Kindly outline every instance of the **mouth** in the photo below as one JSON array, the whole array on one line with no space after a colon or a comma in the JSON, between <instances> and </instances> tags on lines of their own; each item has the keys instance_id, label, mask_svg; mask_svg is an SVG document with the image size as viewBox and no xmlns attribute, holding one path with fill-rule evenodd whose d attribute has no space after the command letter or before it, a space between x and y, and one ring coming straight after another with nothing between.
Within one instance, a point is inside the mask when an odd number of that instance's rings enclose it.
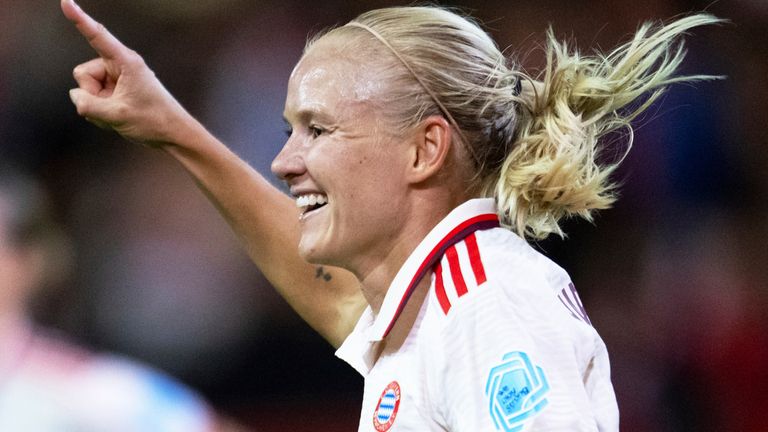
<instances>
[{"instance_id":1,"label":"mouth","mask_svg":"<svg viewBox=\"0 0 768 432\"><path fill-rule=\"evenodd\" d=\"M310 193L312 194L307 194L296 196L295 201L297 206L301 211L301 218L305 217L311 213L316 211L327 205L328 201L328 197L326 195L315 193Z\"/></svg>"}]
</instances>

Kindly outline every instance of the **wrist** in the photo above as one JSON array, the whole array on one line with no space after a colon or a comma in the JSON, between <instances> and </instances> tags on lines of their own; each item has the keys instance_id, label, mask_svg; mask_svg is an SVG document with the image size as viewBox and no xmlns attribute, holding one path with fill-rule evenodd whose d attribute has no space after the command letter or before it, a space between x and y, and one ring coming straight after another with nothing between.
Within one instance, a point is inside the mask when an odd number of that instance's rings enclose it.
<instances>
[{"instance_id":1,"label":"wrist","mask_svg":"<svg viewBox=\"0 0 768 432\"><path fill-rule=\"evenodd\" d=\"M164 121L160 128L164 133L159 134L158 139L150 144L150 146L163 149L180 148L188 148L194 146L207 132L203 126L190 114L180 106L175 116L160 121Z\"/></svg>"}]
</instances>

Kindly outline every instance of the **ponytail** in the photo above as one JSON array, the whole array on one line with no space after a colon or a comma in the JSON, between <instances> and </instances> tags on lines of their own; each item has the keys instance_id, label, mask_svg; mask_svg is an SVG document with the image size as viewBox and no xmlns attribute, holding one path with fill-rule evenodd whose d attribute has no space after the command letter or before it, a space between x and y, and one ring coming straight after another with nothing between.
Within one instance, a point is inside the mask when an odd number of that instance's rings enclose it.
<instances>
[{"instance_id":1,"label":"ponytail","mask_svg":"<svg viewBox=\"0 0 768 432\"><path fill-rule=\"evenodd\" d=\"M683 43L677 39L688 30L697 26L723 22L712 15L699 14L680 19L667 25L642 24L631 41L617 48L607 55L582 56L577 52L571 52L566 43L557 42L551 30L547 31L546 64L539 81L526 76L522 82L522 92L519 97L516 130L509 152L495 175L485 181L485 194L496 198L502 222L522 236L541 240L552 233L564 235L559 223L562 218L577 216L591 221L595 210L609 208L616 198L616 186L609 178L632 146L633 134L630 122L657 100L669 84L718 78L704 75L682 76L674 75L685 55ZM608 148L601 140L606 134L620 129L626 131L626 142L619 155L606 162Z\"/></svg>"}]
</instances>

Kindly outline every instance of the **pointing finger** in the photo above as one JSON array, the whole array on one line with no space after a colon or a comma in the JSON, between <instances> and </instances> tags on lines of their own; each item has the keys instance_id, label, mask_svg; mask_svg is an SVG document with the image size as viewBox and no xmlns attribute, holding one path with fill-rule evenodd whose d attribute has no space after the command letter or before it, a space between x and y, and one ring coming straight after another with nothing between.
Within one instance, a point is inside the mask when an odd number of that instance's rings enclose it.
<instances>
[{"instance_id":1,"label":"pointing finger","mask_svg":"<svg viewBox=\"0 0 768 432\"><path fill-rule=\"evenodd\" d=\"M121 57L128 49L103 26L87 14L72 0L61 0L61 7L64 14L76 27L98 54L105 59L113 59Z\"/></svg>"}]
</instances>

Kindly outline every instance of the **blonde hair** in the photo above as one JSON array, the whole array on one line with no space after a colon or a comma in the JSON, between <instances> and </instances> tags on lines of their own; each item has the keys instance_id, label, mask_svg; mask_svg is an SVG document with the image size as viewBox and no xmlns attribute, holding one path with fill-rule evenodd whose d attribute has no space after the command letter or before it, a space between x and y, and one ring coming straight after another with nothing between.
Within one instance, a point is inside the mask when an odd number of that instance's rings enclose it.
<instances>
[{"instance_id":1,"label":"blonde hair","mask_svg":"<svg viewBox=\"0 0 768 432\"><path fill-rule=\"evenodd\" d=\"M704 75L676 76L675 72L686 54L680 36L693 27L720 22L718 18L705 13L682 18L665 25L649 23L641 25L632 39L606 55L583 56L555 38L551 29L547 31L546 66L534 79L504 56L492 39L472 20L440 7L422 6L385 8L364 13L345 26L334 29L308 42L307 49L318 40L329 35L343 35L353 47L355 55L377 63L377 71L389 85L379 104L395 126L403 133L430 115L444 115L457 131L459 138L473 160L476 175L472 182L481 195L495 197L502 223L523 237L542 239L553 233L564 235L559 223L564 217L577 216L591 220L595 210L608 208L616 200L615 185L609 178L631 147L633 137L630 122L652 104L671 83L714 78ZM625 129L626 142L618 156L604 163L605 149L600 139L616 129Z\"/></svg>"}]
</instances>

